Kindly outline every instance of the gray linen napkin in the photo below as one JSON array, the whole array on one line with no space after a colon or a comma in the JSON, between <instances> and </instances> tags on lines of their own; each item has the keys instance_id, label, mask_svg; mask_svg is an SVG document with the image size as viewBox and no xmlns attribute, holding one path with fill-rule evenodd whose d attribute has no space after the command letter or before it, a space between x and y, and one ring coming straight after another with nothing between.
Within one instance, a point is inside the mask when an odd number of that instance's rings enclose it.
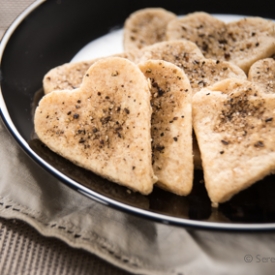
<instances>
[{"instance_id":1,"label":"gray linen napkin","mask_svg":"<svg viewBox=\"0 0 275 275\"><path fill-rule=\"evenodd\" d=\"M220 274L252 274L274 274L275 266L275 233L232 233L191 230L152 222L117 211L93 201L72 190L54 178L35 163L22 151L5 128L0 118L0 154L1 158L0 173L0 216L6 218L13 218L20 219L28 223L38 230L41 234L58 238L62 240L73 247L84 249L130 272L141 274L199 274Z\"/></svg>"}]
</instances>

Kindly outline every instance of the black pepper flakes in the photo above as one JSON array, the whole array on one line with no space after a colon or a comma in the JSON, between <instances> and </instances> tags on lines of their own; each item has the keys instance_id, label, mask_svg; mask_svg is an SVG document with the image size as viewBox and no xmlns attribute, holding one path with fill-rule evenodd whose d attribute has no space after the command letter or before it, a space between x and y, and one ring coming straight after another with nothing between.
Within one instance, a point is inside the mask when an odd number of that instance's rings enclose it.
<instances>
[{"instance_id":1,"label":"black pepper flakes","mask_svg":"<svg viewBox=\"0 0 275 275\"><path fill-rule=\"evenodd\" d=\"M159 87L157 95L158 97L162 96L165 92L161 89Z\"/></svg>"},{"instance_id":2,"label":"black pepper flakes","mask_svg":"<svg viewBox=\"0 0 275 275\"><path fill-rule=\"evenodd\" d=\"M130 114L130 113L129 109L125 108L124 109L124 110L126 114Z\"/></svg>"},{"instance_id":3,"label":"black pepper flakes","mask_svg":"<svg viewBox=\"0 0 275 275\"><path fill-rule=\"evenodd\" d=\"M85 141L86 140L81 137L79 141L79 143L84 143Z\"/></svg>"},{"instance_id":4,"label":"black pepper flakes","mask_svg":"<svg viewBox=\"0 0 275 275\"><path fill-rule=\"evenodd\" d=\"M228 141L222 140L221 141L224 145L228 145L230 143Z\"/></svg>"},{"instance_id":5,"label":"black pepper flakes","mask_svg":"<svg viewBox=\"0 0 275 275\"><path fill-rule=\"evenodd\" d=\"M257 141L254 145L254 147L259 148L264 147L264 143L261 141Z\"/></svg>"},{"instance_id":6,"label":"black pepper flakes","mask_svg":"<svg viewBox=\"0 0 275 275\"><path fill-rule=\"evenodd\" d=\"M104 145L104 140L102 140L104 139L100 140L100 144L103 145Z\"/></svg>"},{"instance_id":7,"label":"black pepper flakes","mask_svg":"<svg viewBox=\"0 0 275 275\"><path fill-rule=\"evenodd\" d=\"M264 121L267 122L271 122L273 119L273 117L269 117L271 118L268 118Z\"/></svg>"},{"instance_id":8,"label":"black pepper flakes","mask_svg":"<svg viewBox=\"0 0 275 275\"><path fill-rule=\"evenodd\" d=\"M85 129L81 130L80 128L77 132L78 134L82 134L82 132L85 136L86 132Z\"/></svg>"},{"instance_id":9,"label":"black pepper flakes","mask_svg":"<svg viewBox=\"0 0 275 275\"><path fill-rule=\"evenodd\" d=\"M173 137L174 141L176 141L177 143L178 139L177 137Z\"/></svg>"},{"instance_id":10,"label":"black pepper flakes","mask_svg":"<svg viewBox=\"0 0 275 275\"><path fill-rule=\"evenodd\" d=\"M77 113L73 115L74 120L75 119L78 119L79 117L79 113L78 115Z\"/></svg>"},{"instance_id":11,"label":"black pepper flakes","mask_svg":"<svg viewBox=\"0 0 275 275\"><path fill-rule=\"evenodd\" d=\"M220 151L220 154L224 154L224 151Z\"/></svg>"},{"instance_id":12,"label":"black pepper flakes","mask_svg":"<svg viewBox=\"0 0 275 275\"><path fill-rule=\"evenodd\" d=\"M224 57L226 60L230 59L231 56L230 53L226 53L225 52Z\"/></svg>"},{"instance_id":13,"label":"black pepper flakes","mask_svg":"<svg viewBox=\"0 0 275 275\"><path fill-rule=\"evenodd\" d=\"M198 85L201 85L201 83L204 88L206 86L206 82L202 80L201 79L198 83Z\"/></svg>"},{"instance_id":14,"label":"black pepper flakes","mask_svg":"<svg viewBox=\"0 0 275 275\"><path fill-rule=\"evenodd\" d=\"M123 129L122 126L119 125L119 126L115 128L115 131L119 131Z\"/></svg>"},{"instance_id":15,"label":"black pepper flakes","mask_svg":"<svg viewBox=\"0 0 275 275\"><path fill-rule=\"evenodd\" d=\"M111 120L111 116L106 116L108 117L102 117L100 120L102 124L106 124Z\"/></svg>"},{"instance_id":16,"label":"black pepper flakes","mask_svg":"<svg viewBox=\"0 0 275 275\"><path fill-rule=\"evenodd\" d=\"M220 39L217 41L221 44L227 44L227 40L225 39Z\"/></svg>"},{"instance_id":17,"label":"black pepper flakes","mask_svg":"<svg viewBox=\"0 0 275 275\"><path fill-rule=\"evenodd\" d=\"M155 150L156 150L160 152L162 152L165 148L165 146L157 145L155 146Z\"/></svg>"},{"instance_id":18,"label":"black pepper flakes","mask_svg":"<svg viewBox=\"0 0 275 275\"><path fill-rule=\"evenodd\" d=\"M205 52L207 52L209 47L208 44L203 41L202 46L202 50Z\"/></svg>"}]
</instances>

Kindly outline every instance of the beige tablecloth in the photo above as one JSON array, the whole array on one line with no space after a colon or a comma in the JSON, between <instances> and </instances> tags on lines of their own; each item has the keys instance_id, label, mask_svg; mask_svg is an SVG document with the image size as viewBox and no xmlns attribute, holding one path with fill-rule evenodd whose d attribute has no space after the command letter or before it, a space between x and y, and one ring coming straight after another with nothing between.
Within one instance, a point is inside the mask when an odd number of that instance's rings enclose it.
<instances>
[{"instance_id":1,"label":"beige tablecloth","mask_svg":"<svg viewBox=\"0 0 275 275\"><path fill-rule=\"evenodd\" d=\"M264 274L274 274L275 268L275 233L233 233L190 230L156 223L129 215L112 209L93 201L70 189L55 179L31 160L19 147L0 121L0 154L1 158L0 171L0 275L21 274L127 274L127 273L104 262L100 258L113 265L129 272L137 274L159 274L192 275L249 274L253 275ZM6 4L20 1L0 1L0 19L3 12L3 2L8 11L12 9ZM41 183L47 181L47 185Z\"/></svg>"}]
</instances>

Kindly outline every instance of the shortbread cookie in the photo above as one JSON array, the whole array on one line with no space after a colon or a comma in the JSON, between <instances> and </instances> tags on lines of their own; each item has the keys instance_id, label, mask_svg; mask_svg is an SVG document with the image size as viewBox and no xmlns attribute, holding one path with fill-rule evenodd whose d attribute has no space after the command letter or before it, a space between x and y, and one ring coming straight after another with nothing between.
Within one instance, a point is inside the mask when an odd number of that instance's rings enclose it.
<instances>
[{"instance_id":1,"label":"shortbread cookie","mask_svg":"<svg viewBox=\"0 0 275 275\"><path fill-rule=\"evenodd\" d=\"M68 159L77 165L87 169L110 180L144 194L149 194L152 190L153 184L157 179L152 170L151 137L151 119L150 92L146 78L135 64L123 58L114 57L100 60L91 66L86 73L80 88L72 90L55 91L44 96L36 109L34 123L36 132L40 140L44 143L53 151Z\"/></svg>"},{"instance_id":2,"label":"shortbread cookie","mask_svg":"<svg viewBox=\"0 0 275 275\"><path fill-rule=\"evenodd\" d=\"M84 75L91 65L95 63L98 59L94 59L96 60L90 60L83 62L67 63L52 69L44 76L43 81L43 85L44 93L47 94L55 90L76 89L74 88L80 87L79 86L82 81Z\"/></svg>"},{"instance_id":3,"label":"shortbread cookie","mask_svg":"<svg viewBox=\"0 0 275 275\"><path fill-rule=\"evenodd\" d=\"M44 76L43 81L43 85L44 93L47 94L55 90L63 90L67 89L71 90L79 87L86 72L92 64L103 58L108 58L106 57L103 57L90 60L77 62L67 63L59 66L52 69ZM139 51L132 51L128 53L124 53L113 55L113 57L121 57L126 58L133 61L138 57Z\"/></svg>"},{"instance_id":4,"label":"shortbread cookie","mask_svg":"<svg viewBox=\"0 0 275 275\"><path fill-rule=\"evenodd\" d=\"M257 61L250 68L248 76L248 80L249 80L256 83L262 87L266 93L275 93L275 60L272 58L268 58Z\"/></svg>"},{"instance_id":5,"label":"shortbread cookie","mask_svg":"<svg viewBox=\"0 0 275 275\"><path fill-rule=\"evenodd\" d=\"M258 60L264 58L268 57L275 53L275 26L273 21L257 17L245 18L235 22L225 23L204 12L196 12L173 20L168 24L166 36L168 40L181 39L187 39L196 43L206 58L210 58L220 60L230 61L237 65L247 73L251 65Z\"/></svg>"},{"instance_id":6,"label":"shortbread cookie","mask_svg":"<svg viewBox=\"0 0 275 275\"><path fill-rule=\"evenodd\" d=\"M172 19L177 18L175 14L171 12L161 8L145 8L137 11L131 14L126 20L124 26L124 50L129 51L135 49L140 49L146 46L150 45L166 40L166 26Z\"/></svg>"},{"instance_id":7,"label":"shortbread cookie","mask_svg":"<svg viewBox=\"0 0 275 275\"><path fill-rule=\"evenodd\" d=\"M198 47L193 42L185 41L170 41L166 42L158 43L154 45L146 47L141 50L134 50L127 52L115 55L115 56L122 57L126 58L136 63L142 62L151 59L162 59L173 63L177 65L182 67L183 62L189 62L191 63L204 57ZM85 73L92 64L99 60L99 58L94 60L72 63L68 63L57 67L52 69L44 76L43 83L43 87L45 94L49 93L54 90L71 89L78 88L82 81L83 77Z\"/></svg>"},{"instance_id":8,"label":"shortbread cookie","mask_svg":"<svg viewBox=\"0 0 275 275\"><path fill-rule=\"evenodd\" d=\"M193 96L193 124L200 150L206 188L209 196L214 205L227 201L234 195L273 172L275 168L275 95L264 93L259 86L251 82L232 79L227 79L218 83L211 88L205 88Z\"/></svg>"},{"instance_id":9,"label":"shortbread cookie","mask_svg":"<svg viewBox=\"0 0 275 275\"><path fill-rule=\"evenodd\" d=\"M151 103L153 110L151 124L152 145L153 157L153 169L158 178L157 184L162 188L179 195L188 195L192 189L194 168L193 164L192 147L192 117L191 113L192 109L191 103L192 99L192 93L190 84L188 78L180 68L168 62L160 60L149 60L138 65L150 83L152 96Z\"/></svg>"},{"instance_id":10,"label":"shortbread cookie","mask_svg":"<svg viewBox=\"0 0 275 275\"><path fill-rule=\"evenodd\" d=\"M219 59L215 57L220 54L219 44L218 41L221 40L220 38L224 33L226 29L226 24L218 19L214 17L209 14L202 12L194 12L196 13L187 14L186 16L172 20L168 25L166 34L167 40L171 40L186 39L194 42L200 49L205 57L208 58Z\"/></svg>"},{"instance_id":11,"label":"shortbread cookie","mask_svg":"<svg viewBox=\"0 0 275 275\"><path fill-rule=\"evenodd\" d=\"M244 80L248 79L246 75L242 69L230 62L224 61L219 61L211 59L202 59L189 62L185 62L182 67L183 67L184 71L189 78L193 93L194 94L202 89L202 88L210 86L221 80L229 78L234 78Z\"/></svg>"},{"instance_id":12,"label":"shortbread cookie","mask_svg":"<svg viewBox=\"0 0 275 275\"><path fill-rule=\"evenodd\" d=\"M146 47L141 50L142 54L136 59L136 62L143 62L151 59L156 60L163 60L171 63L183 69L186 63L194 63L204 58L204 57L200 50L196 44L190 41L186 40L175 40L173 41L166 41L162 42Z\"/></svg>"},{"instance_id":13,"label":"shortbread cookie","mask_svg":"<svg viewBox=\"0 0 275 275\"><path fill-rule=\"evenodd\" d=\"M186 40L176 40L174 41L166 41L147 47L142 50L143 52L138 60L141 62L149 59L164 60L172 63L183 69L190 81L191 86L194 93L198 92L201 88L209 86L221 80L228 78L237 78L245 80L247 77L243 70L230 62L213 60L204 58L201 52L194 42Z\"/></svg>"}]
</instances>

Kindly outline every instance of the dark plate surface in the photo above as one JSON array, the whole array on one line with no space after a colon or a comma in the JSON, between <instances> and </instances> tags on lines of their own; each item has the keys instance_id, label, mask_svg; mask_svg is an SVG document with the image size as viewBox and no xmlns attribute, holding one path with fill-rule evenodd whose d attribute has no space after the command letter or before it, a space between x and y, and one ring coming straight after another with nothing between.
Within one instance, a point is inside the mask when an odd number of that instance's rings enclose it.
<instances>
[{"instance_id":1,"label":"dark plate surface","mask_svg":"<svg viewBox=\"0 0 275 275\"><path fill-rule=\"evenodd\" d=\"M88 43L116 28L122 26L125 19L131 12L141 8L159 6L179 14L202 10L210 13L255 15L270 18L275 18L275 13L262 2L251 1L249 7L244 3L236 1L225 1L221 2L211 1L152 1L104 1L49 0L35 3L16 20L6 34L0 46L1 69L0 73L2 98L0 98L1 115L11 133L24 150L38 163L63 182L78 191L92 198L115 208L158 221L184 226L191 226L199 228L234 230L260 230L275 229L275 193L274 176L270 176L237 195L228 202L220 205L219 209L213 209L202 182L203 176L202 172L196 171L193 191L188 197L180 197L156 188L148 197L132 192L121 186L117 185L76 166L47 149L41 142L33 137L33 127L32 114L36 103L42 95L41 87L44 74L52 68L59 65L70 61L76 53Z\"/></svg>"}]
</instances>

